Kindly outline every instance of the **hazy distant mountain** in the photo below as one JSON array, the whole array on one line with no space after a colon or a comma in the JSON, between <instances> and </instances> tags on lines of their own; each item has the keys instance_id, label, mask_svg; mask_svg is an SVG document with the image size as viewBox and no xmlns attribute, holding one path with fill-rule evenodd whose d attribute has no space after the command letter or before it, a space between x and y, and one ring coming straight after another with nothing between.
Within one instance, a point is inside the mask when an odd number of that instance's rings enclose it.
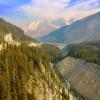
<instances>
[{"instance_id":1,"label":"hazy distant mountain","mask_svg":"<svg viewBox=\"0 0 100 100\"><path fill-rule=\"evenodd\" d=\"M65 24L69 24L65 19L59 18L60 19L50 20L52 21L39 20L35 20L31 22L28 24L22 26L22 29L25 31L26 35L27 35L31 37L37 37L45 35L48 33L53 31L61 27L67 25Z\"/></svg>"},{"instance_id":2,"label":"hazy distant mountain","mask_svg":"<svg viewBox=\"0 0 100 100\"><path fill-rule=\"evenodd\" d=\"M82 20L77 21L74 23L70 25L65 26L52 32L47 35L40 38L40 41L46 42L57 43L75 43L85 41L92 40L96 40L100 39L100 12L99 12L95 14L82 19Z\"/></svg>"},{"instance_id":3,"label":"hazy distant mountain","mask_svg":"<svg viewBox=\"0 0 100 100\"><path fill-rule=\"evenodd\" d=\"M37 41L29 37L24 34L23 30L22 30L16 26L9 23L4 20L5 19L0 18L0 41L11 42L9 43L17 41L15 42L35 42Z\"/></svg>"}]
</instances>

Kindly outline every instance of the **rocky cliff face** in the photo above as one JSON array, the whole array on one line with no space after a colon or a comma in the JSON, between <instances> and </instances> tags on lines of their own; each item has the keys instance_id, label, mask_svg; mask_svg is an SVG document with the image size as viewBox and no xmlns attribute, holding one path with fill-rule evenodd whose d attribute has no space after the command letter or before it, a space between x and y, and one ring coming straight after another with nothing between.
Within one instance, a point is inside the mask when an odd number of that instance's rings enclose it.
<instances>
[{"instance_id":1,"label":"rocky cliff face","mask_svg":"<svg viewBox=\"0 0 100 100\"><path fill-rule=\"evenodd\" d=\"M56 70L58 70L64 77L64 78L70 82L74 88L88 100L100 100L100 76L99 78L100 74L100 66L96 64L86 62L85 60L72 58L73 57L68 57L64 59L61 62L56 65Z\"/></svg>"},{"instance_id":2,"label":"rocky cliff face","mask_svg":"<svg viewBox=\"0 0 100 100\"><path fill-rule=\"evenodd\" d=\"M34 100L81 100L81 97L80 99L74 95L70 92L69 87L65 87L64 85L57 75L53 70L49 70L49 72L47 72L47 70L43 67L45 66L41 65L42 67L40 68L42 68L41 72L43 73L41 73L37 71L33 74L35 74L35 77L31 76L26 85L26 89L29 95L30 93L30 95L34 94ZM37 77L37 79L34 78Z\"/></svg>"}]
</instances>

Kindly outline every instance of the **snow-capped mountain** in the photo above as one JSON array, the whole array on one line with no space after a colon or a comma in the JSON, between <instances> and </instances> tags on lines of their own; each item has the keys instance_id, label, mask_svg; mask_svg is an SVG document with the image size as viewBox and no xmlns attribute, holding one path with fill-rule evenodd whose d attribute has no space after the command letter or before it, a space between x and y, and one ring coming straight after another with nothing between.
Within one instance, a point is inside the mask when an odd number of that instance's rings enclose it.
<instances>
[{"instance_id":1,"label":"snow-capped mountain","mask_svg":"<svg viewBox=\"0 0 100 100\"><path fill-rule=\"evenodd\" d=\"M80 20L76 21L73 23L69 25L67 25L56 30L52 32L51 32L48 34L44 36L39 38L39 41L43 42L56 43L64 43L69 44L74 43L78 43L86 41L91 41L100 40L100 12L97 13L92 15L91 15ZM70 20L70 22L73 22L73 20Z\"/></svg>"},{"instance_id":2,"label":"snow-capped mountain","mask_svg":"<svg viewBox=\"0 0 100 100\"><path fill-rule=\"evenodd\" d=\"M31 37L37 37L45 35L61 27L69 24L70 23L66 20L61 18L58 19L46 21L44 20L34 20L31 22L22 26L22 28L25 32L25 34Z\"/></svg>"}]
</instances>

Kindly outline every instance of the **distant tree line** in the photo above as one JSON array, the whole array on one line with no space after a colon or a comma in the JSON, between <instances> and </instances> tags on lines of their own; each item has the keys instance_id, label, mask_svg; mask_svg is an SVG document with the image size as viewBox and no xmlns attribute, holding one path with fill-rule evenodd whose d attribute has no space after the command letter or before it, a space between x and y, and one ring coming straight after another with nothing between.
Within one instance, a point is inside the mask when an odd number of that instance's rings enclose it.
<instances>
[{"instance_id":1,"label":"distant tree line","mask_svg":"<svg viewBox=\"0 0 100 100\"><path fill-rule=\"evenodd\" d=\"M72 57L85 59L86 61L95 63L100 64L100 46L84 45L86 44L82 45L83 44L80 45L76 45L70 46L63 52L67 52L66 56L71 56Z\"/></svg>"}]
</instances>

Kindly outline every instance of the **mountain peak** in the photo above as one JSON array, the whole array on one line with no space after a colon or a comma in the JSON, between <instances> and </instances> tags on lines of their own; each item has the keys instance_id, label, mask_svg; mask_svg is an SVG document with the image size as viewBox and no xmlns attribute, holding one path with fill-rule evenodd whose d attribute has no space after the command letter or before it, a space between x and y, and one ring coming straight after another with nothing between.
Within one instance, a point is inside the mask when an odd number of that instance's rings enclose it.
<instances>
[{"instance_id":1,"label":"mountain peak","mask_svg":"<svg viewBox=\"0 0 100 100\"><path fill-rule=\"evenodd\" d=\"M100 21L99 23L100 19L100 12L99 12L95 14L82 19L78 21L75 21L75 22L71 24L60 28L52 32L47 35L40 38L39 39L43 42L58 43L68 43L66 44L73 43L77 43L85 41L97 40L100 39Z\"/></svg>"},{"instance_id":2,"label":"mountain peak","mask_svg":"<svg viewBox=\"0 0 100 100\"><path fill-rule=\"evenodd\" d=\"M37 37L45 35L51 32L52 31L53 31L61 27L66 25L66 20L61 18L54 20L39 20L41 19L37 20L34 20L27 24L22 26L22 28L28 36L33 37Z\"/></svg>"}]
</instances>

